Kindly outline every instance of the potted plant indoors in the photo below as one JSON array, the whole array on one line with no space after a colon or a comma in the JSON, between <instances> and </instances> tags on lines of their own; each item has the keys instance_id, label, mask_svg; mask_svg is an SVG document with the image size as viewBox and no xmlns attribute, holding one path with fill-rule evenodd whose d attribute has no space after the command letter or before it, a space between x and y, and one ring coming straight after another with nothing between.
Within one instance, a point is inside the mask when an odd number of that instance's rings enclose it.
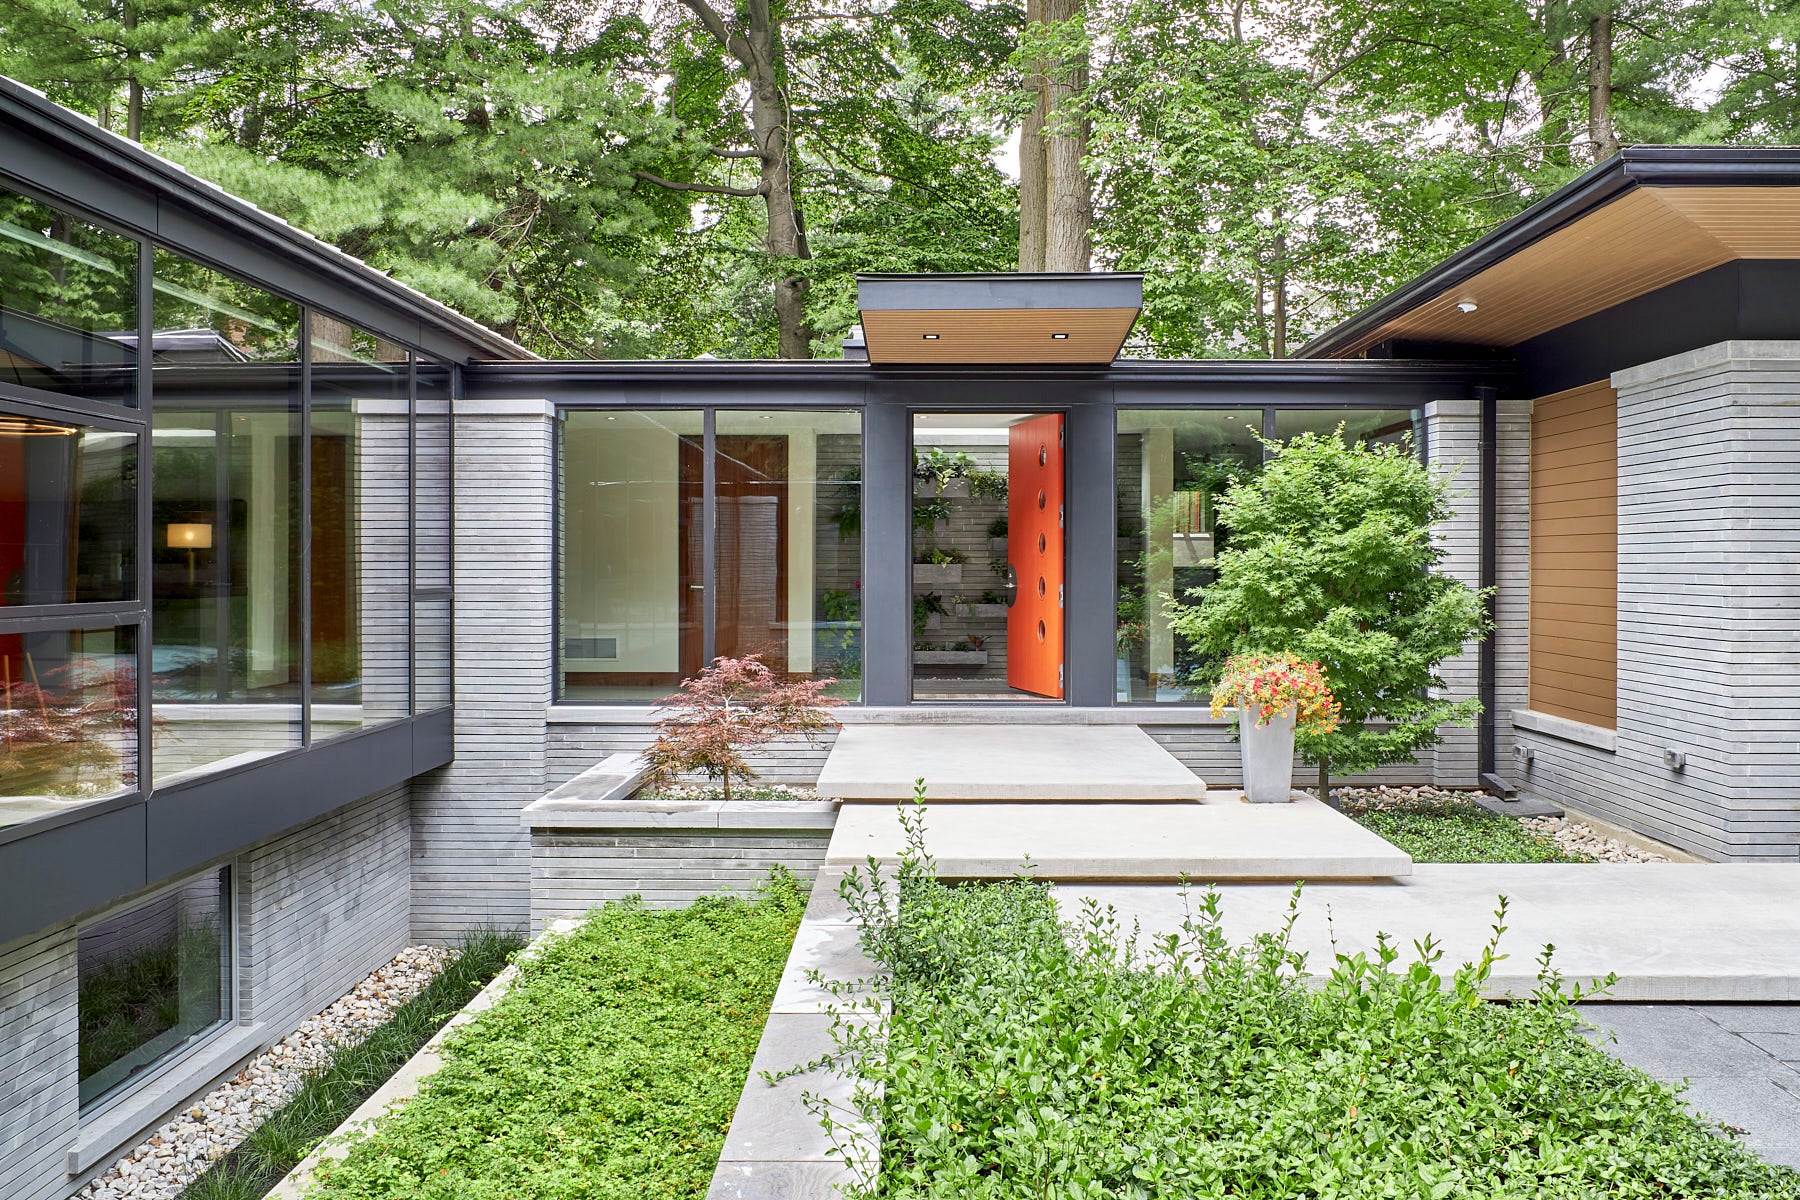
<instances>
[{"instance_id":1,"label":"potted plant indoors","mask_svg":"<svg viewBox=\"0 0 1800 1200\"><path fill-rule=\"evenodd\" d=\"M1338 707L1319 664L1288 654L1269 655L1246 654L1230 657L1210 701L1214 717L1236 708L1245 800L1254 803L1285 803L1292 797L1295 733L1302 728L1311 733L1330 733L1337 725Z\"/></svg>"}]
</instances>

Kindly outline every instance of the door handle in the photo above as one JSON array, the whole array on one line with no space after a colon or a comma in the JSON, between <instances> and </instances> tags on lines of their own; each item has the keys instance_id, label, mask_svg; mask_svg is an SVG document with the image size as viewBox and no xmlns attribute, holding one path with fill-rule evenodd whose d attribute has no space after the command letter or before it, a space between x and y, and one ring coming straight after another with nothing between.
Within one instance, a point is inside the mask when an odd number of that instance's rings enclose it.
<instances>
[{"instance_id":1,"label":"door handle","mask_svg":"<svg viewBox=\"0 0 1800 1200\"><path fill-rule=\"evenodd\" d=\"M1018 591L1017 572L1012 563L1008 562L1005 564L1004 603L1007 608L1013 607L1017 597Z\"/></svg>"}]
</instances>

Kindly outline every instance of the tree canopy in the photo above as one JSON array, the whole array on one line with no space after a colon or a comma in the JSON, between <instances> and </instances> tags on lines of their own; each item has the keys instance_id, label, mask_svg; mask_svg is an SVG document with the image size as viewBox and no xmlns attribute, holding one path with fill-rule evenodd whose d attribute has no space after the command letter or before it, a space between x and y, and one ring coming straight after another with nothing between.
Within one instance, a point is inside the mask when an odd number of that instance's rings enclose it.
<instances>
[{"instance_id":1,"label":"tree canopy","mask_svg":"<svg viewBox=\"0 0 1800 1200\"><path fill-rule=\"evenodd\" d=\"M1773 0L594 0L0 0L0 69L551 356L832 356L855 318L852 276L859 270L1131 269L1147 272L1145 313L1130 353L1278 357L1626 144L1637 142L1791 143L1800 139L1800 10Z\"/></svg>"}]
</instances>

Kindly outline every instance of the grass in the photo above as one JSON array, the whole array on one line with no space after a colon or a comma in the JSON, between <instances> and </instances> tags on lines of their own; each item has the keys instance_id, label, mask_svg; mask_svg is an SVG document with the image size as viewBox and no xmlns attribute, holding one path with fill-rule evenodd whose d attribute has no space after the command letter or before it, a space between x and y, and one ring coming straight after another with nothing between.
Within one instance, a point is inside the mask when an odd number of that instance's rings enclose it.
<instances>
[{"instance_id":1,"label":"grass","mask_svg":"<svg viewBox=\"0 0 1800 1200\"><path fill-rule=\"evenodd\" d=\"M1325 978L1310 978L1288 938L1301 901L1297 889L1284 930L1235 945L1224 936L1217 893L1200 895L1176 933L1145 939L1092 905L1065 923L1046 889L1029 881L962 887L939 884L922 849L922 816L909 815L912 847L891 879L860 872L844 886L870 955L888 970L892 1017L880 1028L839 1021L840 1061L855 1061L860 1081L851 1113L829 1112L828 1130L856 1115L880 1128L879 1177L862 1176L855 1197L918 1198L1191 1200L1198 1198L1392 1197L1413 1200L1622 1197L1794 1198L1800 1174L1765 1162L1686 1112L1674 1092L1584 1040L1573 1004L1587 993L1564 984L1544 953L1536 993L1505 1005L1482 1000L1506 919L1501 902L1492 939L1478 961L1447 972L1429 941L1406 963L1392 944L1338 958Z\"/></svg>"},{"instance_id":2,"label":"grass","mask_svg":"<svg viewBox=\"0 0 1800 1200\"><path fill-rule=\"evenodd\" d=\"M415 997L394 1011L390 1019L360 1042L341 1050L324 1070L309 1077L290 1101L182 1192L183 1200L258 1200L332 1132L486 985L523 943L518 936L481 930L468 936L458 947L448 965Z\"/></svg>"},{"instance_id":3,"label":"grass","mask_svg":"<svg viewBox=\"0 0 1800 1200\"><path fill-rule=\"evenodd\" d=\"M320 1171L319 1200L563 1198L586 1200L667 1200L704 1197L805 903L793 876L778 871L757 898L713 897L686 909L651 911L629 902L606 907L522 966L518 980L497 1005L448 1040L448 1062L406 1106L388 1115L341 1161Z\"/></svg>"},{"instance_id":4,"label":"grass","mask_svg":"<svg viewBox=\"0 0 1800 1200\"><path fill-rule=\"evenodd\" d=\"M1593 861L1582 855L1566 851L1551 837L1523 827L1516 819L1490 813L1467 801L1434 800L1381 808L1346 805L1345 812L1355 820L1422 863L1573 863Z\"/></svg>"}]
</instances>

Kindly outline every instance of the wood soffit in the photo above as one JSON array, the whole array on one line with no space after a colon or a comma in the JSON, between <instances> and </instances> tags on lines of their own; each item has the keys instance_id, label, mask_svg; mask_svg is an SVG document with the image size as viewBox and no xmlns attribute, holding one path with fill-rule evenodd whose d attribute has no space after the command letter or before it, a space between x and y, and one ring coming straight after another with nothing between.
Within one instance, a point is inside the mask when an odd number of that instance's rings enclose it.
<instances>
[{"instance_id":1,"label":"wood soffit","mask_svg":"<svg viewBox=\"0 0 1800 1200\"><path fill-rule=\"evenodd\" d=\"M1020 308L863 310L861 316L870 362L877 365L964 364L1052 364L1089 365L1110 363L1118 355L1140 311L1136 307L1121 308Z\"/></svg>"},{"instance_id":2,"label":"wood soffit","mask_svg":"<svg viewBox=\"0 0 1800 1200\"><path fill-rule=\"evenodd\" d=\"M1388 321L1336 352L1335 356L1354 356L1390 338L1501 348L1515 346L1531 338L1736 259L1800 259L1800 189L1756 186L1682 187L1640 186ZM1474 303L1474 311L1462 312L1458 305Z\"/></svg>"}]
</instances>

